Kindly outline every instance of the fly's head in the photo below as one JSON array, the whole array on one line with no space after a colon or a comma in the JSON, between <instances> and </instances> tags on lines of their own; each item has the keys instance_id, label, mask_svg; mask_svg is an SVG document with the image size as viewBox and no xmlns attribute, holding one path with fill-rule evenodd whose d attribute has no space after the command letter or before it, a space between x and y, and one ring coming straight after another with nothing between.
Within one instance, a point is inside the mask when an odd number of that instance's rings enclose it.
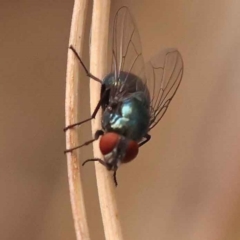
<instances>
[{"instance_id":1,"label":"fly's head","mask_svg":"<svg viewBox=\"0 0 240 240\"><path fill-rule=\"evenodd\" d=\"M102 136L100 140L99 145L101 151L104 156L104 159L105 165L108 170L116 172L121 163L125 163L129 162L135 158L137 156L138 152L138 144L136 141L130 140L114 132L108 132Z\"/></svg>"},{"instance_id":2,"label":"fly's head","mask_svg":"<svg viewBox=\"0 0 240 240\"><path fill-rule=\"evenodd\" d=\"M137 156L139 147L137 142L132 140L130 140L114 132L107 132L102 136L100 140L99 145L101 151L104 156L104 159L96 158L86 160L82 165L84 165L88 162L96 161L100 163L106 167L109 171L113 171L113 177L116 187L117 185L116 172L121 163L125 163L129 162L135 158Z\"/></svg>"}]
</instances>

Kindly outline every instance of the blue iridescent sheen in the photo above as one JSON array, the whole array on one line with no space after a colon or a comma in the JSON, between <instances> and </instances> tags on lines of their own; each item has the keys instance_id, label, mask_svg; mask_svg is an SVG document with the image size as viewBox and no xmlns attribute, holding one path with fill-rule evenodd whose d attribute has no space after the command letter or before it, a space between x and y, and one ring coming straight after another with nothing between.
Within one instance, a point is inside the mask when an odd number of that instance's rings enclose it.
<instances>
[{"instance_id":1,"label":"blue iridescent sheen","mask_svg":"<svg viewBox=\"0 0 240 240\"><path fill-rule=\"evenodd\" d=\"M150 110L149 112L150 105L149 94L148 90L140 78L130 73L121 72L118 81L114 80L114 75L110 74L103 79L103 84L106 89L110 89L109 102L106 108L103 108L102 127L106 132L115 132L129 139L139 142L147 133L149 129L150 119ZM116 88L116 83L122 93L117 96L110 90ZM128 76L128 80L125 81L126 76Z\"/></svg>"}]
</instances>

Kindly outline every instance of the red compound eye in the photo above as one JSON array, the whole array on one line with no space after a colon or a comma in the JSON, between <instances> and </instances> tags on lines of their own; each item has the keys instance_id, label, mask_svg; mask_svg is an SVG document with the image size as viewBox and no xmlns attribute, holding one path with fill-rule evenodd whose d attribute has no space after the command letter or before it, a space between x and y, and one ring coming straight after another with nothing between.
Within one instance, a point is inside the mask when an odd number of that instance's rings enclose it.
<instances>
[{"instance_id":1,"label":"red compound eye","mask_svg":"<svg viewBox=\"0 0 240 240\"><path fill-rule=\"evenodd\" d=\"M113 150L116 146L119 140L120 136L118 134L111 132L104 134L101 138L99 144L100 149L103 155L105 155L113 151Z\"/></svg>"},{"instance_id":2,"label":"red compound eye","mask_svg":"<svg viewBox=\"0 0 240 240\"><path fill-rule=\"evenodd\" d=\"M123 160L122 159L122 163L126 163L129 162L135 158L136 158L136 157L138 153L138 148L139 150L138 143L135 141L131 140L128 145L126 152L126 154Z\"/></svg>"},{"instance_id":3,"label":"red compound eye","mask_svg":"<svg viewBox=\"0 0 240 240\"><path fill-rule=\"evenodd\" d=\"M105 155L113 151L116 146L118 143L120 137L121 136L116 133L110 132L103 135L100 140L99 146L101 151L103 155ZM132 160L137 156L138 152L138 143L134 141L130 140L128 145L124 159L122 159L122 163L126 163Z\"/></svg>"}]
</instances>

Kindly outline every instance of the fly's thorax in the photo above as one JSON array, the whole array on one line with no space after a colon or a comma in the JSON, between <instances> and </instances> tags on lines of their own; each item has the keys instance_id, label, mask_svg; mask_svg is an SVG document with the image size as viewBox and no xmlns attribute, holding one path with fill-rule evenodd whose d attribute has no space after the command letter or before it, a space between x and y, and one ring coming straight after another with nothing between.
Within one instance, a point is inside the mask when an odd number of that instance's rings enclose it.
<instances>
[{"instance_id":1,"label":"fly's thorax","mask_svg":"<svg viewBox=\"0 0 240 240\"><path fill-rule=\"evenodd\" d=\"M110 73L106 76L104 77L103 82L103 86L104 84L106 88L109 88L114 89L113 92L117 92L118 94L123 93L123 95L127 94L126 95L137 92L143 92L147 95L149 95L148 89L145 83L143 83L147 81L143 79L142 79L134 74L133 73L121 71L118 75L115 75L115 73Z\"/></svg>"},{"instance_id":2,"label":"fly's thorax","mask_svg":"<svg viewBox=\"0 0 240 240\"><path fill-rule=\"evenodd\" d=\"M138 152L138 144L136 141L130 140L126 138L125 137L113 132L108 132L103 135L100 140L99 146L101 151L104 156L104 160L106 163L107 169L115 171L119 167L121 163L126 163L132 160L137 156Z\"/></svg>"},{"instance_id":3,"label":"fly's thorax","mask_svg":"<svg viewBox=\"0 0 240 240\"><path fill-rule=\"evenodd\" d=\"M138 142L145 136L148 131L149 127L150 119L150 113L148 101L142 97L140 93L136 93L136 94L124 99L124 100L119 102L117 105L112 108L110 103L108 107L104 111L102 117L102 128L107 132L114 132L127 138Z\"/></svg>"}]
</instances>

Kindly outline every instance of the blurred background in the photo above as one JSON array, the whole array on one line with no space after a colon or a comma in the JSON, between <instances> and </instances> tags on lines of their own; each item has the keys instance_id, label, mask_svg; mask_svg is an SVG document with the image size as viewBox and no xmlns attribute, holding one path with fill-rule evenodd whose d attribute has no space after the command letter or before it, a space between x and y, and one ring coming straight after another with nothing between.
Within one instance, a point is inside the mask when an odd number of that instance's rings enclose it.
<instances>
[{"instance_id":1,"label":"blurred background","mask_svg":"<svg viewBox=\"0 0 240 240\"><path fill-rule=\"evenodd\" d=\"M142 148L136 160L120 169L118 173L119 184L116 193L125 240L154 240L158 239L171 240L240 240L240 147L240 93L240 2L231 0L151 0L132 0L124 1L112 1L111 20L120 6L128 5L137 23L142 41L144 55L147 60L163 47L177 47L182 54L185 65L183 81L167 113L152 133L152 140ZM1 206L0 223L1 239L6 240L56 240L75 239L69 196L66 159L63 153L65 148L64 121L64 109L66 62L73 1L32 1L28 0L10 1L2 0L0 4L0 53L0 104L1 108L0 125L1 166L0 171ZM104 239L97 196L94 167L89 163L82 171L88 219L93 240L100 240ZM81 91L80 118L84 119L89 116L89 80L83 76L80 86ZM89 36L92 4L90 0L84 55L83 57L88 66ZM90 124L86 124L84 128L79 128L80 140L90 139ZM81 150L81 161L92 156L91 145Z\"/></svg>"}]
</instances>

